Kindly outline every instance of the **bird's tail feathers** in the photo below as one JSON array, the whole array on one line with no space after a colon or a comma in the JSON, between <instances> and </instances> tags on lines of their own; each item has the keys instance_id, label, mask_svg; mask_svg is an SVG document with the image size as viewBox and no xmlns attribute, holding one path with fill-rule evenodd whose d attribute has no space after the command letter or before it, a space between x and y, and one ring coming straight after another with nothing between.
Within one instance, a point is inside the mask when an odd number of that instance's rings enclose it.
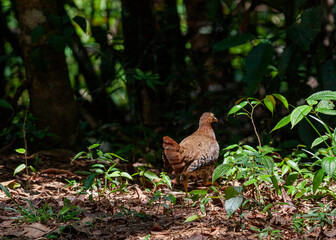
<instances>
[{"instance_id":1,"label":"bird's tail feathers","mask_svg":"<svg viewBox=\"0 0 336 240\"><path fill-rule=\"evenodd\" d=\"M163 158L165 166L169 166L172 167L175 173L179 173L183 171L185 164L182 157L181 152L181 148L179 144L171 138L167 136L163 137Z\"/></svg>"}]
</instances>

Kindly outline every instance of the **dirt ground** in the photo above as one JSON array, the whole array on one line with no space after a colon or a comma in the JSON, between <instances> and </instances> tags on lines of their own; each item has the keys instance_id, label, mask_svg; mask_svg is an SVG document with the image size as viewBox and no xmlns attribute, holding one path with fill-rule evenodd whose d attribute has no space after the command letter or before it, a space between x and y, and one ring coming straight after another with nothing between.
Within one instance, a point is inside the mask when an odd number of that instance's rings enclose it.
<instances>
[{"instance_id":1,"label":"dirt ground","mask_svg":"<svg viewBox=\"0 0 336 240\"><path fill-rule=\"evenodd\" d=\"M14 170L23 160L18 155L6 156L0 156L0 183L8 188L12 198L8 198L4 192L0 190L0 239L96 239L187 239L192 240L221 239L335 239L336 231L330 228L321 235L319 230L315 230L311 233L305 228L299 236L293 227L291 221L293 214L309 207L309 203L301 203L292 208L282 205L278 205L272 209L272 214L254 209L247 209L242 212L238 211L232 217L227 218L224 205L225 201L224 197L213 199L206 204L205 215L201 211L199 202L185 199L186 195L177 184L172 190L163 185L155 191L161 191L163 196L173 195L177 200L174 205L164 200L151 202L154 193L153 186L143 186L141 182L130 181L128 186L122 191L111 192L107 190L98 195L96 191L88 191L84 194L78 194L79 190L74 187L67 186L67 181L76 180L79 184L83 179L83 175L74 174L79 170L88 169L93 164L80 160L71 163L67 154L53 154L40 157L40 161L47 160L48 164L40 164L36 174L27 175L22 172L13 177ZM54 213L50 220L33 223L21 220L11 219L15 217L20 217L19 213L7 208L18 209L14 203L29 209L29 201L33 205L36 211L47 207ZM71 210L67 209L67 214L73 210L80 209L78 214L68 219L60 219L66 203L71 205ZM187 218L198 214L198 219L189 222L185 222ZM219 195L224 195L225 186L220 186ZM282 198L276 198L272 200L282 202ZM154 168L152 171L160 172Z\"/></svg>"}]
</instances>

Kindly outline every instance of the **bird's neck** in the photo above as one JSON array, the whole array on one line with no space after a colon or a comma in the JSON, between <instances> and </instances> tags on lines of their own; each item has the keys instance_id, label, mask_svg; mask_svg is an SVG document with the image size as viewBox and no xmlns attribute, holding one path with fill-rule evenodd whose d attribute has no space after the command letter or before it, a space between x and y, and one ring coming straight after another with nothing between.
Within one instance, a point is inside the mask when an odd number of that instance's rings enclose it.
<instances>
[{"instance_id":1,"label":"bird's neck","mask_svg":"<svg viewBox=\"0 0 336 240\"><path fill-rule=\"evenodd\" d=\"M213 138L216 138L215 135L214 131L210 124L202 124L200 125L199 126L199 127L197 131L199 134L206 135Z\"/></svg>"}]
</instances>

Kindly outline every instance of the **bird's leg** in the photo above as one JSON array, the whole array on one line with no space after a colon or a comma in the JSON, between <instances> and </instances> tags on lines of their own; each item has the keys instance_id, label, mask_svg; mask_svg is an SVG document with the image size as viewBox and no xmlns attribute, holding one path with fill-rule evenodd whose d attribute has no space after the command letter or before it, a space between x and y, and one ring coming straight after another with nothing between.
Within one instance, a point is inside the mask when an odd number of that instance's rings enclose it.
<instances>
[{"instance_id":1,"label":"bird's leg","mask_svg":"<svg viewBox=\"0 0 336 240\"><path fill-rule=\"evenodd\" d=\"M189 175L184 175L183 177L183 181L184 189L187 194L188 191L188 183Z\"/></svg>"}]
</instances>

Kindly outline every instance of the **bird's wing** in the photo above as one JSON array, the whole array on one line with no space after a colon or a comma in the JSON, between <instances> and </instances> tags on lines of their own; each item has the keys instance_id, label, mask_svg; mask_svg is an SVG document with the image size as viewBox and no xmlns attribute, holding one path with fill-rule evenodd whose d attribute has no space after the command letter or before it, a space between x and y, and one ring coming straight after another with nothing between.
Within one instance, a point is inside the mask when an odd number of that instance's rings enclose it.
<instances>
[{"instance_id":1,"label":"bird's wing","mask_svg":"<svg viewBox=\"0 0 336 240\"><path fill-rule=\"evenodd\" d=\"M192 172L198 169L203 166L211 164L218 159L219 151L219 146L215 138L203 135L191 135L183 140L180 145L183 149L183 159L185 160L187 168L186 172Z\"/></svg>"}]
</instances>

